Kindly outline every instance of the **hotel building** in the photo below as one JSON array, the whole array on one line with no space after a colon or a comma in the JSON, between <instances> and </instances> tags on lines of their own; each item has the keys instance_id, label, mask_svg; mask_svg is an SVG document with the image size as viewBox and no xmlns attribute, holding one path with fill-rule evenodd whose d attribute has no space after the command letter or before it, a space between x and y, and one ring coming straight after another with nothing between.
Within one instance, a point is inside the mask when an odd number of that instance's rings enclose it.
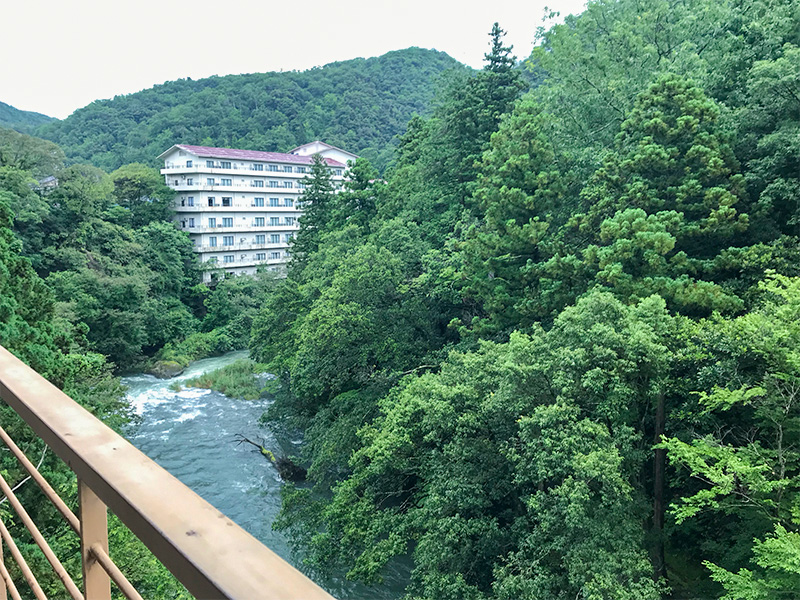
<instances>
[{"instance_id":1,"label":"hotel building","mask_svg":"<svg viewBox=\"0 0 800 600\"><path fill-rule=\"evenodd\" d=\"M298 219L302 212L298 200L303 192L302 180L310 171L314 153L321 154L330 168L334 184L341 185L347 168L345 163L330 156L356 156L321 142L314 142L300 147L288 154L176 144L158 157L164 160L163 173L167 184L177 192L174 204L178 226L188 233L205 271L203 280L210 281L220 272L215 267L230 275L253 274L261 264L275 271L284 269L289 257L289 245L298 228Z\"/></svg>"}]
</instances>

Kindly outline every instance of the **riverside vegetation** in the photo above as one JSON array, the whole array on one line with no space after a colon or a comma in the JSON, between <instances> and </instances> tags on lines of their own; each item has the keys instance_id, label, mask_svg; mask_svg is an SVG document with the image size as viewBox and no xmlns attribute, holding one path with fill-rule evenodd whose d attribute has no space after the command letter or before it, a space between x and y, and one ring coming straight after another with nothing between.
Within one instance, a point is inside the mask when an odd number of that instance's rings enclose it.
<instances>
[{"instance_id":1,"label":"riverside vegetation","mask_svg":"<svg viewBox=\"0 0 800 600\"><path fill-rule=\"evenodd\" d=\"M56 145L10 136L36 148L34 161L3 166L0 189L17 217L12 231L8 210L0 229L0 268L17 276L0 278L0 341L99 413L116 418L125 411L106 357L121 365L148 355L181 362L201 354L249 345L252 357L277 376L269 419L304 431L309 485L285 487L283 513L277 524L295 538L308 570L343 569L350 577L377 585L391 560L411 561L408 598L530 599L783 598L800 590L800 246L800 5L794 0L593 0L583 13L540 31L524 81L497 25L482 72L456 71L440 87L429 115L412 117L383 176L364 158L355 162L344 191L334 195L327 170L315 163L305 192L311 208L302 217L287 278L228 278L211 291L199 284L186 238L163 223L160 178L134 164L109 174L87 167L67 167L59 189L43 196L27 185L41 162L61 160Z\"/></svg>"}]
</instances>

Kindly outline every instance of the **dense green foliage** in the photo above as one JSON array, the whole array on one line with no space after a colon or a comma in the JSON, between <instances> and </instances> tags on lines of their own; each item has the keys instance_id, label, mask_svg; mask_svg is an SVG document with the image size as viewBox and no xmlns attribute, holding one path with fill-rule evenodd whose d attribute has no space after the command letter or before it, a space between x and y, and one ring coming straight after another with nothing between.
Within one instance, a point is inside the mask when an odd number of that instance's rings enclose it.
<instances>
[{"instance_id":1,"label":"dense green foliage","mask_svg":"<svg viewBox=\"0 0 800 600\"><path fill-rule=\"evenodd\" d=\"M134 94L95 102L77 111L65 120L48 124L39 134L56 142L63 148L70 160L90 163L111 171L126 163L139 162L155 166L157 156L175 143L181 143L285 152L296 146L319 139L367 157L383 168L391 159L393 136L400 134L411 115L428 113L436 77L446 70L458 67L458 63L444 53L416 48L409 48L373 58L339 62L301 72L261 73L169 82Z\"/></svg>"},{"instance_id":2,"label":"dense green foliage","mask_svg":"<svg viewBox=\"0 0 800 600\"><path fill-rule=\"evenodd\" d=\"M36 112L21 110L14 107L6 103L0 102L0 127L11 128L22 132L29 133L39 126L54 120L53 118Z\"/></svg>"},{"instance_id":3,"label":"dense green foliage","mask_svg":"<svg viewBox=\"0 0 800 600\"><path fill-rule=\"evenodd\" d=\"M369 164L360 160L342 193L328 191L322 172L314 177L317 210L307 213L287 279L274 285L253 324L251 350L279 376L280 388L268 415L304 429L311 487L287 488L279 526L296 536L310 569L346 569L350 577L377 584L391 560L412 561L408 598L530 599L704 597L771 599L797 592L800 549L797 496L799 282L797 133L799 125L797 50L800 13L794 0L734 1L598 0L563 23L542 31L527 65L541 85L524 95L496 25L485 69L478 74L454 74L438 94L431 117L411 119L385 181L374 178Z\"/></svg>"},{"instance_id":4,"label":"dense green foliage","mask_svg":"<svg viewBox=\"0 0 800 600\"><path fill-rule=\"evenodd\" d=\"M20 214L20 204L42 208L48 204L28 187L32 175L3 161L0 165L0 344L23 360L108 424L118 429L130 419L122 388L105 357L95 351L100 344L94 342L100 332L89 330L84 322L64 318L52 290L33 268L29 259L24 256L24 246L13 230L11 203ZM112 516L110 523L110 539L117 563L130 580L147 598L188 598L186 591L132 534ZM75 580L80 580L81 572L79 539L33 483L29 482L18 489L16 493L58 556L67 557L65 565ZM63 498L69 499L75 511L77 485L73 472L52 454L6 405L0 407L2 426L33 461L40 459L39 470ZM61 597L66 591L20 523L4 516L4 521L20 544L45 592L52 597ZM26 473L9 452L2 456L2 473L12 485L24 483ZM44 167L43 163L32 163L27 166L34 170ZM47 162L51 158L48 153L41 159Z\"/></svg>"}]
</instances>

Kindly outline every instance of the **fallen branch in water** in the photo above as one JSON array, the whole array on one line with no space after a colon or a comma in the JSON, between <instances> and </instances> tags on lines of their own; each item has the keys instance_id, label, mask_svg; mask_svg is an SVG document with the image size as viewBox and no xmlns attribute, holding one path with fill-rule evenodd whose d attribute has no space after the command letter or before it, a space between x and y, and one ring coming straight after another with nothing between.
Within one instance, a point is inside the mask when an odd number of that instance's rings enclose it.
<instances>
[{"instance_id":1,"label":"fallen branch in water","mask_svg":"<svg viewBox=\"0 0 800 600\"><path fill-rule=\"evenodd\" d=\"M296 464L288 456L280 456L276 458L273 452L268 449L261 444L253 441L240 434L236 434L237 446L243 443L247 443L252 445L259 449L260 453L276 467L281 478L287 481L301 481L305 480L307 474L306 469Z\"/></svg>"}]
</instances>

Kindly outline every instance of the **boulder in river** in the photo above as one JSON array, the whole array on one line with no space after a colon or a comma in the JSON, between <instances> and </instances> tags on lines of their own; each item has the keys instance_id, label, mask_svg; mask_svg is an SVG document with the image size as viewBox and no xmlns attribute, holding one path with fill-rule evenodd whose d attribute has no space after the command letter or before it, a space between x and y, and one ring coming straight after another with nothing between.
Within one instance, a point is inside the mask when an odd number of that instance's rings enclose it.
<instances>
[{"instance_id":1,"label":"boulder in river","mask_svg":"<svg viewBox=\"0 0 800 600\"><path fill-rule=\"evenodd\" d=\"M166 361L157 361L151 364L147 371L149 373L160 379L168 379L179 375L184 371L184 367L179 362L164 360Z\"/></svg>"}]
</instances>

